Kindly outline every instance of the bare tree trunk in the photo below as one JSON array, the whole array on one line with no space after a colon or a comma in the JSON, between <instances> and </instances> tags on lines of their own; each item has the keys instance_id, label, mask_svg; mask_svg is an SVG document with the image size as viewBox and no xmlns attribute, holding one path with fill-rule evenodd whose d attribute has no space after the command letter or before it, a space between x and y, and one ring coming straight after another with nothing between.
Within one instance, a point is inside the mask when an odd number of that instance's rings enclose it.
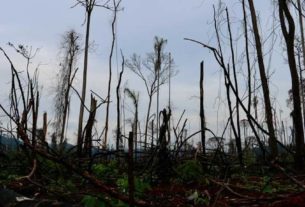
<instances>
[{"instance_id":1,"label":"bare tree trunk","mask_svg":"<svg viewBox=\"0 0 305 207\"><path fill-rule=\"evenodd\" d=\"M205 124L204 101L204 62L202 61L200 65L200 112L201 130L201 136L202 152L205 157L206 152L205 143L206 138L205 133Z\"/></svg>"},{"instance_id":2,"label":"bare tree trunk","mask_svg":"<svg viewBox=\"0 0 305 207\"><path fill-rule=\"evenodd\" d=\"M232 34L231 30L229 14L228 9L226 9L227 20L227 24L228 28L230 42L231 54L232 64L234 81L236 92L235 96L236 100L235 104L236 112L236 128L237 130L236 143L238 151L238 155L241 166L243 166L242 149L241 141L240 122L239 103L238 104L239 92L239 88L238 84L237 77L235 62L235 55L233 45ZM228 88L229 90L229 87Z\"/></svg>"},{"instance_id":3,"label":"bare tree trunk","mask_svg":"<svg viewBox=\"0 0 305 207\"><path fill-rule=\"evenodd\" d=\"M171 113L171 72L172 62L171 53L169 53L169 62L168 77L169 81L168 82L169 86L168 90L169 89L168 93L169 92L168 96L169 94L169 100L168 107L170 115ZM171 141L171 119L169 119L168 122L168 142L170 145Z\"/></svg>"},{"instance_id":4,"label":"bare tree trunk","mask_svg":"<svg viewBox=\"0 0 305 207\"><path fill-rule=\"evenodd\" d=\"M268 141L271 152L271 158L275 158L276 157L278 153L277 146L277 142L274 129L273 120L272 108L270 99L270 95L268 81L265 68L263 56L262 48L257 22L255 7L254 8L253 0L248 0L251 14L251 17L254 35L255 38L256 48L258 63L262 85L265 107L265 111L267 123L269 134L269 139Z\"/></svg>"},{"instance_id":5,"label":"bare tree trunk","mask_svg":"<svg viewBox=\"0 0 305 207\"><path fill-rule=\"evenodd\" d=\"M134 169L133 152L133 132L131 132L129 133L128 144L129 148L128 149L128 185L129 201L130 207L133 207L134 205L134 192L135 188L134 183Z\"/></svg>"},{"instance_id":6,"label":"bare tree trunk","mask_svg":"<svg viewBox=\"0 0 305 207\"><path fill-rule=\"evenodd\" d=\"M249 54L249 50L248 33L248 27L246 9L245 0L242 0L243 13L244 25L244 34L245 38L246 54L247 65L248 77L248 107L247 109L249 114L251 115L252 92L251 81L251 70ZM261 151L262 151L263 159L266 160L266 151L264 146L260 139L257 129L253 124L251 119L249 115L247 115L247 118L250 126L254 134ZM254 103L255 117L256 121L258 119L257 110L257 99L255 95L254 97ZM255 84L254 87L255 89Z\"/></svg>"},{"instance_id":7,"label":"bare tree trunk","mask_svg":"<svg viewBox=\"0 0 305 207\"><path fill-rule=\"evenodd\" d=\"M145 151L147 147L147 142L148 130L148 126L150 117L150 113L152 101L152 95L154 94L149 94L149 97L148 106L146 118L145 128L144 137L145 135L144 143L145 141L144 146Z\"/></svg>"},{"instance_id":8,"label":"bare tree trunk","mask_svg":"<svg viewBox=\"0 0 305 207\"><path fill-rule=\"evenodd\" d=\"M154 137L154 118L151 122L151 149L153 149Z\"/></svg>"},{"instance_id":9,"label":"bare tree trunk","mask_svg":"<svg viewBox=\"0 0 305 207\"><path fill-rule=\"evenodd\" d=\"M85 44L84 59L83 79L82 86L82 92L80 104L80 108L79 119L78 128L77 147L77 152L78 156L81 156L82 152L83 144L83 122L84 108L86 96L86 88L87 76L88 60L89 44L90 30L91 16L92 10L88 10L87 13L86 32Z\"/></svg>"},{"instance_id":10,"label":"bare tree trunk","mask_svg":"<svg viewBox=\"0 0 305 207\"><path fill-rule=\"evenodd\" d=\"M156 112L157 122L156 135L157 139L155 140L159 140L159 128L160 122L159 118L160 120L159 113L159 97L160 83L159 78L160 80L160 67L157 67L157 110ZM160 63L159 65L161 65Z\"/></svg>"},{"instance_id":11,"label":"bare tree trunk","mask_svg":"<svg viewBox=\"0 0 305 207\"><path fill-rule=\"evenodd\" d=\"M134 143L135 159L137 159L137 155L138 139L138 99L135 105L135 113L134 128L133 130L134 134Z\"/></svg>"},{"instance_id":12,"label":"bare tree trunk","mask_svg":"<svg viewBox=\"0 0 305 207\"><path fill-rule=\"evenodd\" d=\"M43 133L42 142L44 143L46 141L47 129L47 112L44 112L43 117Z\"/></svg>"},{"instance_id":13,"label":"bare tree trunk","mask_svg":"<svg viewBox=\"0 0 305 207\"><path fill-rule=\"evenodd\" d=\"M92 96L91 97L91 104L89 116L85 129L85 145L84 150L85 148L85 153L90 159L92 156L92 131L95 119L97 103L96 99Z\"/></svg>"},{"instance_id":14,"label":"bare tree trunk","mask_svg":"<svg viewBox=\"0 0 305 207\"><path fill-rule=\"evenodd\" d=\"M116 31L115 26L116 24L118 7L120 3L120 0L118 4L117 5L116 0L113 0L113 4L114 9L113 14L114 14L112 24L112 40L111 49L109 57L109 73L108 86L106 111L105 130L105 135L103 144L103 148L106 148L107 144L108 132L109 112L110 100L110 96L112 77L112 60L114 48L115 43L116 39Z\"/></svg>"},{"instance_id":15,"label":"bare tree trunk","mask_svg":"<svg viewBox=\"0 0 305 207\"><path fill-rule=\"evenodd\" d=\"M294 49L295 31L295 26L293 18L288 8L286 0L279 0L279 10L280 22L282 30L283 35L286 43L287 49L288 62L290 70L292 84L293 104L293 120L295 127L296 154L295 157L295 164L297 168L302 169L304 168L304 132L303 128L302 117L300 97L299 79L296 65ZM287 27L286 22L288 25L288 31Z\"/></svg>"},{"instance_id":16,"label":"bare tree trunk","mask_svg":"<svg viewBox=\"0 0 305 207\"><path fill-rule=\"evenodd\" d=\"M304 31L303 23L302 10L300 0L297 0L299 16L299 22L301 34L302 54L303 52L303 66L305 70L305 48ZM305 109L304 94L303 87L304 89L302 74L302 68L300 65L300 78L301 92L301 96L302 100L301 101L303 104L303 118L304 130L305 128Z\"/></svg>"},{"instance_id":17,"label":"bare tree trunk","mask_svg":"<svg viewBox=\"0 0 305 207\"><path fill-rule=\"evenodd\" d=\"M300 60L301 58L299 52L298 55L299 68L300 80L300 95L302 106L301 111L302 109L303 117L303 123L304 127L303 130L305 127L305 109L304 94L304 89L303 80L302 73L301 60Z\"/></svg>"},{"instance_id":18,"label":"bare tree trunk","mask_svg":"<svg viewBox=\"0 0 305 207\"><path fill-rule=\"evenodd\" d=\"M251 104L252 100L251 79L251 70L249 54L249 49L248 34L248 30L247 25L248 27L247 18L247 17L245 5L245 0L242 0L243 11L244 29L245 44L246 50L246 59L247 63L248 81L248 111L251 115ZM249 118L248 121L250 121Z\"/></svg>"},{"instance_id":19,"label":"bare tree trunk","mask_svg":"<svg viewBox=\"0 0 305 207\"><path fill-rule=\"evenodd\" d=\"M63 81L67 81L69 83L64 83L63 87L64 87L63 93L64 99L63 108L62 123L60 135L60 145L62 145L65 139L65 131L67 123L67 120L70 103L69 103L71 86L77 70L76 68L74 75L72 77L73 67L73 66L77 57L79 46L77 41L79 37L77 33L72 30L67 33L66 43L68 48L66 52L67 52L65 59L69 62L63 62L65 68L65 64L67 64L67 70L68 70L67 74L66 79L63 79ZM64 45L65 43L63 43L63 47ZM66 75L65 73L64 76Z\"/></svg>"},{"instance_id":20,"label":"bare tree trunk","mask_svg":"<svg viewBox=\"0 0 305 207\"><path fill-rule=\"evenodd\" d=\"M120 99L120 88L122 77L124 71L124 67L125 63L124 57L122 54L122 69L119 75L119 77L118 84L116 89L117 103L117 133L116 148L117 152L120 148L121 143L122 145L122 141L121 134L122 134L121 129L121 122Z\"/></svg>"}]
</instances>

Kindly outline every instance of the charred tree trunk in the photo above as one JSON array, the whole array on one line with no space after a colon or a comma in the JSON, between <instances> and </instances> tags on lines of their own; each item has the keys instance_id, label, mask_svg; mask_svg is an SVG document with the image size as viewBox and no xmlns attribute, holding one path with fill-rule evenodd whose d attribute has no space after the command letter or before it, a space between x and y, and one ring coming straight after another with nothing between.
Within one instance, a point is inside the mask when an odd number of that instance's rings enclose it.
<instances>
[{"instance_id":1,"label":"charred tree trunk","mask_svg":"<svg viewBox=\"0 0 305 207\"><path fill-rule=\"evenodd\" d=\"M43 117L43 133L42 142L45 143L46 142L47 128L47 112L44 112Z\"/></svg>"},{"instance_id":2,"label":"charred tree trunk","mask_svg":"<svg viewBox=\"0 0 305 207\"><path fill-rule=\"evenodd\" d=\"M153 95L151 92L149 95L149 99L147 112L145 125L144 140L144 148L146 151L147 145L148 129L148 126L150 117L150 113L152 101L152 97Z\"/></svg>"},{"instance_id":3,"label":"charred tree trunk","mask_svg":"<svg viewBox=\"0 0 305 207\"><path fill-rule=\"evenodd\" d=\"M118 84L116 89L117 103L117 126L116 149L117 151L120 150L120 145L124 143L122 143L121 133L122 135L121 128L121 119L120 102L120 88L123 72L124 74L124 68L125 62L123 54L122 57L122 69L119 75L119 77Z\"/></svg>"},{"instance_id":4,"label":"charred tree trunk","mask_svg":"<svg viewBox=\"0 0 305 207\"><path fill-rule=\"evenodd\" d=\"M95 119L97 103L96 99L92 96L91 97L91 104L89 116L86 127L85 128L85 145L84 150L85 148L85 153L90 159L92 156L92 131Z\"/></svg>"},{"instance_id":5,"label":"charred tree trunk","mask_svg":"<svg viewBox=\"0 0 305 207\"><path fill-rule=\"evenodd\" d=\"M288 2L285 0L279 0L279 10L280 22L283 35L286 43L287 51L288 61L291 77L292 84L293 104L293 121L295 125L295 135L296 147L295 164L298 169L303 169L304 165L304 132L303 127L301 107L299 82L299 78L296 65L294 49L295 31L295 24L287 5Z\"/></svg>"},{"instance_id":6,"label":"charred tree trunk","mask_svg":"<svg viewBox=\"0 0 305 207\"><path fill-rule=\"evenodd\" d=\"M88 59L89 47L90 27L91 19L92 9L88 9L90 10L87 10L86 21L87 19L86 26L86 33L85 42L84 61L83 77L82 88L82 93L80 103L80 108L79 119L78 128L77 147L77 153L81 158L83 146L83 122L84 108L86 96L86 89L87 77Z\"/></svg>"},{"instance_id":7,"label":"charred tree trunk","mask_svg":"<svg viewBox=\"0 0 305 207\"><path fill-rule=\"evenodd\" d=\"M205 133L205 121L204 104L204 62L202 61L200 65L200 112L201 130L201 134L202 152L204 156L206 153L205 142L206 138Z\"/></svg>"},{"instance_id":8,"label":"charred tree trunk","mask_svg":"<svg viewBox=\"0 0 305 207\"><path fill-rule=\"evenodd\" d=\"M133 152L133 144L134 146L133 139L133 132L131 132L129 133L128 144L129 148L128 149L128 185L129 201L130 207L133 207L134 205L134 192L135 188L134 183L134 169Z\"/></svg>"},{"instance_id":9,"label":"charred tree trunk","mask_svg":"<svg viewBox=\"0 0 305 207\"><path fill-rule=\"evenodd\" d=\"M254 8L253 0L248 0L250 9L252 23L255 40L257 56L258 63L263 92L265 107L265 111L268 129L269 135L269 139L268 141L271 152L271 156L270 158L272 159L276 157L278 153L277 146L277 140L275 136L273 121L272 107L271 105L269 87L264 62L262 48L257 22L255 7Z\"/></svg>"},{"instance_id":10,"label":"charred tree trunk","mask_svg":"<svg viewBox=\"0 0 305 207\"><path fill-rule=\"evenodd\" d=\"M166 134L168 131L168 124L170 117L170 111L168 114L165 108L161 112L163 119L162 126L161 124L160 130L160 134L158 142L159 144L159 148L157 160L156 172L158 177L160 181L164 183L168 183L171 173L171 162L167 146L167 141Z\"/></svg>"},{"instance_id":11,"label":"charred tree trunk","mask_svg":"<svg viewBox=\"0 0 305 207\"><path fill-rule=\"evenodd\" d=\"M301 4L300 0L297 0L299 16L299 22L301 34L301 41L303 57L303 66L305 69L305 48L304 31L303 22L302 11ZM305 128L305 110L304 93L303 89L304 87L302 73L302 68L300 63L300 75L301 95L301 100L303 108L303 120L304 130Z\"/></svg>"},{"instance_id":12,"label":"charred tree trunk","mask_svg":"<svg viewBox=\"0 0 305 207\"><path fill-rule=\"evenodd\" d=\"M110 100L112 76L112 60L113 54L116 38L116 30L115 28L116 24L118 7L120 3L120 0L118 4L117 5L116 0L113 0L113 8L114 8L113 12L112 29L112 40L110 53L109 58L109 74L108 85L107 100L106 111L105 130L105 135L103 144L103 148L106 148L107 145L108 133L109 113Z\"/></svg>"},{"instance_id":13,"label":"charred tree trunk","mask_svg":"<svg viewBox=\"0 0 305 207\"><path fill-rule=\"evenodd\" d=\"M239 102L238 104L239 92L239 88L238 84L237 77L235 62L235 55L233 46L233 42L231 28L229 14L228 9L226 9L227 20L227 24L228 28L230 42L232 65L233 71L234 83L236 91L235 97L236 101L235 100L236 116L236 143L238 151L238 155L241 166L243 166L242 148L241 141L240 123ZM233 123L232 114L232 110L231 113L231 119ZM229 65L228 68L229 70ZM228 89L229 91L229 86Z\"/></svg>"}]
</instances>

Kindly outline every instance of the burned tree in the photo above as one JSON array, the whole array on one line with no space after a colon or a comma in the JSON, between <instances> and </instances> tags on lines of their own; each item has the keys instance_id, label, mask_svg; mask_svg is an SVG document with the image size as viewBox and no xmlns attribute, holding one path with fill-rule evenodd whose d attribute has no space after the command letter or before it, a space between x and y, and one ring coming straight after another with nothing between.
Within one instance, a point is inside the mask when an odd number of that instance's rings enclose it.
<instances>
[{"instance_id":1,"label":"burned tree","mask_svg":"<svg viewBox=\"0 0 305 207\"><path fill-rule=\"evenodd\" d=\"M295 164L297 168L303 169L304 165L304 134L302 118L301 104L300 97L299 78L296 65L294 49L295 33L295 26L293 18L289 10L288 6L288 2L285 0L279 0L279 11L280 23L283 35L286 43L287 51L288 61L291 77L292 90L293 100L293 120L295 128L296 153L295 158Z\"/></svg>"},{"instance_id":2,"label":"burned tree","mask_svg":"<svg viewBox=\"0 0 305 207\"><path fill-rule=\"evenodd\" d=\"M55 120L53 124L55 132L54 136L59 140L59 146L62 151L63 145L65 141L65 129L66 129L68 113L70 105L70 91L73 80L75 76L76 70L76 66L77 57L79 53L80 49L79 42L79 35L73 30L66 32L63 38L61 45L62 55L62 59L60 65L60 70L57 75L57 81L56 92L54 101L55 115Z\"/></svg>"},{"instance_id":3,"label":"burned tree","mask_svg":"<svg viewBox=\"0 0 305 207\"><path fill-rule=\"evenodd\" d=\"M105 136L103 142L103 146L105 149L107 145L108 131L109 113L110 100L110 96L112 77L112 61L114 49L116 38L116 30L117 12L118 12L121 1L122 0L113 0L113 18L111 26L112 30L112 37L111 48L109 56L109 66L108 64L109 70L108 88L107 97L106 111L105 130Z\"/></svg>"},{"instance_id":4,"label":"burned tree","mask_svg":"<svg viewBox=\"0 0 305 207\"><path fill-rule=\"evenodd\" d=\"M265 108L266 119L268 128L269 136L269 140L268 140L271 151L271 158L275 158L277 155L277 140L275 136L275 132L273 122L273 117L272 108L270 100L270 94L269 89L268 80L265 67L263 55L261 40L258 28L257 21L256 13L254 5L253 0L248 0L251 16L252 24L254 35L255 40L256 52L258 64L262 86L264 98Z\"/></svg>"},{"instance_id":5,"label":"burned tree","mask_svg":"<svg viewBox=\"0 0 305 207\"><path fill-rule=\"evenodd\" d=\"M134 144L135 148L134 146L135 152L137 149L137 142L138 142L137 138L138 120L138 107L139 97L139 93L136 92L129 89L130 88L125 88L124 91L127 95L132 101L135 109L134 115L134 119L132 123L132 128Z\"/></svg>"},{"instance_id":6,"label":"burned tree","mask_svg":"<svg viewBox=\"0 0 305 207\"><path fill-rule=\"evenodd\" d=\"M80 109L78 125L77 144L77 150L79 155L81 155L83 142L83 120L86 96L87 77L88 63L89 43L90 36L90 32L91 18L93 10L96 7L102 7L107 9L111 9L108 5L109 0L104 3L99 3L98 0L76 0L76 4L72 7L75 7L79 5L85 8L86 16L85 21L86 19L86 29L84 55L83 77L82 84L81 96L80 105Z\"/></svg>"},{"instance_id":7,"label":"burned tree","mask_svg":"<svg viewBox=\"0 0 305 207\"><path fill-rule=\"evenodd\" d=\"M144 83L147 94L149 99L148 101L148 105L145 124L144 141L144 147L146 148L147 143L148 131L148 127L151 116L151 108L153 97L157 92L159 90L160 86L164 84L168 81L169 77L172 77L175 73L173 69L172 71L170 66L173 62L169 55L163 52L166 40L162 39L156 37L154 44L154 52L150 53L144 58L135 54L128 60L126 62L126 66L141 79Z\"/></svg>"}]
</instances>

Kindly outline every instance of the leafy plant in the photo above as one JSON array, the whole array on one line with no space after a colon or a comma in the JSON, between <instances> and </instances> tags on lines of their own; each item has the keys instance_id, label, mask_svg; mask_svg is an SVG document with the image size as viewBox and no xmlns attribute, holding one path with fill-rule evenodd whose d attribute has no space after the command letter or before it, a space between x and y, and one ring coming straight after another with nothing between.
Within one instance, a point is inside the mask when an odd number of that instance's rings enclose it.
<instances>
[{"instance_id":1,"label":"leafy plant","mask_svg":"<svg viewBox=\"0 0 305 207\"><path fill-rule=\"evenodd\" d=\"M55 180L51 182L49 186L50 190L52 190L62 192L76 192L77 190L77 189L75 185L72 181L73 180L68 179L60 178L59 179L55 181Z\"/></svg>"},{"instance_id":2,"label":"leafy plant","mask_svg":"<svg viewBox=\"0 0 305 207\"><path fill-rule=\"evenodd\" d=\"M102 179L109 178L117 176L119 172L118 170L118 166L117 161L111 161L107 164L103 164L103 163L93 165L92 168L93 172L98 178Z\"/></svg>"},{"instance_id":3,"label":"leafy plant","mask_svg":"<svg viewBox=\"0 0 305 207\"><path fill-rule=\"evenodd\" d=\"M83 203L84 207L106 207L106 206L105 202L104 202L97 198L89 195L85 195L87 196L84 196L81 202L82 205Z\"/></svg>"},{"instance_id":4,"label":"leafy plant","mask_svg":"<svg viewBox=\"0 0 305 207\"><path fill-rule=\"evenodd\" d=\"M152 188L151 187L150 184L143 179L141 178L137 178L136 176L135 181L135 194L137 197L141 197L145 191L146 191ZM118 179L116 183L119 188L123 193L127 193L128 191L128 180L127 176L123 176L125 177Z\"/></svg>"},{"instance_id":5,"label":"leafy plant","mask_svg":"<svg viewBox=\"0 0 305 207\"><path fill-rule=\"evenodd\" d=\"M201 180L202 177L203 179L203 171L201 166L199 162L195 160L188 160L181 164L176 168L176 172L179 178L184 182L196 182Z\"/></svg>"},{"instance_id":6,"label":"leafy plant","mask_svg":"<svg viewBox=\"0 0 305 207\"><path fill-rule=\"evenodd\" d=\"M273 193L276 189L275 190L271 184L271 178L267 176L264 176L263 179L263 187L262 192L265 193Z\"/></svg>"},{"instance_id":7,"label":"leafy plant","mask_svg":"<svg viewBox=\"0 0 305 207\"><path fill-rule=\"evenodd\" d=\"M84 205L84 207L107 207L111 206L120 207L128 207L129 205L121 201L116 199L111 199L113 200L108 201L108 203L103 200L101 199L103 198L99 198L89 195L85 195L87 196L84 196L81 202L82 205ZM102 195L101 197L103 197Z\"/></svg>"}]
</instances>

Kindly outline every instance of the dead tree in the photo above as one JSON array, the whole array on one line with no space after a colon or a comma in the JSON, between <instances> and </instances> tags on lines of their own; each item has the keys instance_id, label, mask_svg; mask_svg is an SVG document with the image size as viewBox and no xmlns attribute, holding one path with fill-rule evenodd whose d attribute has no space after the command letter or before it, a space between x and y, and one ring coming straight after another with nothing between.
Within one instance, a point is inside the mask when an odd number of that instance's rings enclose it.
<instances>
[{"instance_id":1,"label":"dead tree","mask_svg":"<svg viewBox=\"0 0 305 207\"><path fill-rule=\"evenodd\" d=\"M123 144L121 136L122 132L121 131L121 118L120 103L121 105L120 98L120 87L122 79L122 76L124 72L125 60L123 54L122 55L122 69L119 75L119 78L118 83L116 88L117 104L117 125L116 142L116 150L119 150L121 145Z\"/></svg>"},{"instance_id":2,"label":"dead tree","mask_svg":"<svg viewBox=\"0 0 305 207\"><path fill-rule=\"evenodd\" d=\"M61 45L61 49L63 54L60 66L61 67L59 72L57 75L57 80L58 80L56 88L56 92L54 101L55 115L55 120L53 124L55 131L55 135L59 140L59 145L60 151L63 150L63 145L65 141L65 129L66 129L68 113L70 105L70 92L72 83L75 76L76 71L77 71L75 67L78 54L80 50L79 41L79 35L74 30L70 30L64 35L62 41Z\"/></svg>"},{"instance_id":3,"label":"dead tree","mask_svg":"<svg viewBox=\"0 0 305 207\"><path fill-rule=\"evenodd\" d=\"M138 131L137 133L138 127L138 110L139 94L134 91L130 90L129 88L125 88L124 91L127 95L132 101L135 109L134 118L133 122L132 123L132 128L134 144L135 151L136 153L137 147L137 141L138 143L137 137Z\"/></svg>"},{"instance_id":4,"label":"dead tree","mask_svg":"<svg viewBox=\"0 0 305 207\"><path fill-rule=\"evenodd\" d=\"M134 205L134 193L135 189L134 178L134 161L133 152L134 154L133 145L134 147L133 139L134 133L132 132L129 133L128 142L128 191L130 207L133 207Z\"/></svg>"},{"instance_id":5,"label":"dead tree","mask_svg":"<svg viewBox=\"0 0 305 207\"><path fill-rule=\"evenodd\" d=\"M204 101L204 62L202 61L200 65L200 99L200 113L201 131L201 136L202 152L204 156L206 154L205 145L206 136L205 135L205 124Z\"/></svg>"},{"instance_id":6,"label":"dead tree","mask_svg":"<svg viewBox=\"0 0 305 207\"><path fill-rule=\"evenodd\" d=\"M145 87L148 97L148 106L146 115L144 135L145 136L144 143L144 148L146 148L147 144L148 131L148 127L151 117L151 108L153 97L157 92L159 88L169 80L169 77L173 77L175 75L175 71L170 68L173 63L173 59L167 54L163 52L164 47L165 43L165 40L161 41L159 38L155 38L154 48L154 52L150 53L143 59L139 56L135 54L128 60L126 62L126 66L140 78L144 83ZM156 47L157 42L159 45L157 49L157 45ZM160 54L157 53L159 48ZM162 42L162 45L159 44Z\"/></svg>"},{"instance_id":7,"label":"dead tree","mask_svg":"<svg viewBox=\"0 0 305 207\"><path fill-rule=\"evenodd\" d=\"M239 94L239 89L237 78L236 68L235 59L235 55L233 45L232 35L230 21L228 9L226 7L227 24L229 35L230 46L231 52L232 65L233 71L234 83L236 92L235 97L236 103L235 101L236 117L236 127L233 118L233 111L230 101L231 103L230 96L230 89L229 84L228 84L226 79L225 78L225 83L227 90L227 97L229 105L229 110L230 114L231 124L235 137L236 144L237 148L239 161L242 167L243 165L242 149L241 140L240 126L239 109L239 104L238 100ZM229 63L227 68L229 73L230 73L230 68ZM219 35L217 31L217 37L219 40Z\"/></svg>"},{"instance_id":8,"label":"dead tree","mask_svg":"<svg viewBox=\"0 0 305 207\"><path fill-rule=\"evenodd\" d=\"M303 170L304 164L304 134L302 118L301 105L300 97L299 78L296 65L294 49L295 33L295 26L293 18L289 10L288 6L288 2L285 0L279 0L279 11L280 23L283 35L286 43L287 51L288 61L291 77L292 90L293 98L293 120L295 127L295 136L296 146L295 163L296 167Z\"/></svg>"},{"instance_id":9,"label":"dead tree","mask_svg":"<svg viewBox=\"0 0 305 207\"><path fill-rule=\"evenodd\" d=\"M97 0L76 0L76 4L72 7L75 7L79 5L85 8L86 16L86 29L84 55L84 61L83 74L82 87L81 94L80 109L78 125L77 144L77 149L78 155L82 155L83 138L82 133L83 135L83 121L84 111L85 105L84 107L86 96L87 77L88 63L89 44L90 32L91 18L93 10L96 7L102 7L107 9L111 9L108 5L108 0L104 3L98 3Z\"/></svg>"},{"instance_id":10,"label":"dead tree","mask_svg":"<svg viewBox=\"0 0 305 207\"><path fill-rule=\"evenodd\" d=\"M111 26L112 35L112 39L111 48L109 56L109 66L108 64L109 70L108 88L107 95L106 113L105 124L105 134L103 142L103 148L106 148L107 144L108 132L109 114L110 99L110 95L112 78L112 60L114 49L116 38L116 30L117 12L118 12L121 1L122 0L113 0L113 18Z\"/></svg>"},{"instance_id":11,"label":"dead tree","mask_svg":"<svg viewBox=\"0 0 305 207\"><path fill-rule=\"evenodd\" d=\"M159 150L157 155L156 172L157 175L160 180L165 183L169 182L170 177L172 168L171 170L172 165L171 164L170 155L168 149L168 144L167 139L168 133L167 135L168 129L168 123L171 115L171 111L167 112L165 108L159 113L161 114L163 119L162 124L160 128L160 134L159 138L158 143Z\"/></svg>"},{"instance_id":12,"label":"dead tree","mask_svg":"<svg viewBox=\"0 0 305 207\"><path fill-rule=\"evenodd\" d=\"M299 23L300 29L301 35L300 33L301 39L302 52L303 58L303 66L305 69L305 48L304 31L303 20L301 4L300 0L297 0L298 9ZM303 120L304 130L305 128L305 109L304 94L304 90L303 92L304 85L302 75L302 68L300 63L299 65L300 80L301 90L301 94L303 110Z\"/></svg>"},{"instance_id":13,"label":"dead tree","mask_svg":"<svg viewBox=\"0 0 305 207\"><path fill-rule=\"evenodd\" d=\"M273 123L273 119L272 108L270 100L270 95L268 81L266 73L263 55L262 48L259 31L258 29L256 13L255 8L253 2L253 0L248 0L251 16L253 32L254 32L255 44L256 48L257 58L262 86L263 91L266 119L268 128L269 138L268 143L269 141L269 145L271 152L271 158L275 158L276 157L278 153L277 146L277 140L275 136L274 126Z\"/></svg>"},{"instance_id":14,"label":"dead tree","mask_svg":"<svg viewBox=\"0 0 305 207\"><path fill-rule=\"evenodd\" d=\"M85 138L84 149L85 150L84 154L88 156L90 159L92 156L92 130L94 125L96 112L97 106L97 101L91 94L91 105L88 120L86 126L84 130L85 134Z\"/></svg>"}]
</instances>

